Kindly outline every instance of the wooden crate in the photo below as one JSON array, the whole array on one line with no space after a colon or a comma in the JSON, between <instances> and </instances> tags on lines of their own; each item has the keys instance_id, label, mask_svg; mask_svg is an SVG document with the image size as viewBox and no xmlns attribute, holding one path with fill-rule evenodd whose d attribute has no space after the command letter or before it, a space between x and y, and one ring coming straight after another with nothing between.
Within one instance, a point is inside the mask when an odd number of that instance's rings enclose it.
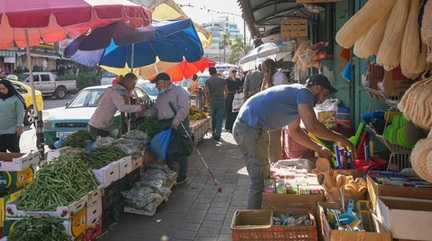
<instances>
[{"instance_id":1,"label":"wooden crate","mask_svg":"<svg viewBox=\"0 0 432 241\"><path fill-rule=\"evenodd\" d=\"M284 41L289 40L294 38L298 38L307 37L308 35L308 20L304 19L287 19L289 20L284 20L281 24L281 34L282 38Z\"/></svg>"}]
</instances>

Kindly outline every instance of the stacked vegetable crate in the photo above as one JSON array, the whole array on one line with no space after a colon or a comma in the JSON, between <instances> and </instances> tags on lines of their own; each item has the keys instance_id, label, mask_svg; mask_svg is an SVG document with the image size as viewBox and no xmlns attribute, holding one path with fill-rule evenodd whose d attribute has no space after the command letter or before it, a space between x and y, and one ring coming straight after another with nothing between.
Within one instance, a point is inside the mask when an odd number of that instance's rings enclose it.
<instances>
[{"instance_id":1,"label":"stacked vegetable crate","mask_svg":"<svg viewBox=\"0 0 432 241\"><path fill-rule=\"evenodd\" d=\"M95 177L84 161L78 156L69 155L67 156L61 156L56 160L40 169L36 174L33 182L22 191L21 196L17 200L6 205L6 219L5 223L4 234L7 235L9 240L26 240L33 239L62 241L63 240L84 240L87 230L87 222L90 221L94 224L100 223L101 217L101 191L98 187ZM56 227L53 232L45 233L43 231L47 226ZM25 232L25 235L19 232L27 229L31 230L31 232ZM88 219L89 216L94 219Z\"/></svg>"},{"instance_id":2,"label":"stacked vegetable crate","mask_svg":"<svg viewBox=\"0 0 432 241\"><path fill-rule=\"evenodd\" d=\"M7 204L16 200L21 194L21 190L27 185L33 181L34 168L39 164L40 159L38 153L34 152L30 152L19 157L12 158L11 160L0 160L0 237L4 236L3 235L3 231L5 219L6 207Z\"/></svg>"}]
</instances>

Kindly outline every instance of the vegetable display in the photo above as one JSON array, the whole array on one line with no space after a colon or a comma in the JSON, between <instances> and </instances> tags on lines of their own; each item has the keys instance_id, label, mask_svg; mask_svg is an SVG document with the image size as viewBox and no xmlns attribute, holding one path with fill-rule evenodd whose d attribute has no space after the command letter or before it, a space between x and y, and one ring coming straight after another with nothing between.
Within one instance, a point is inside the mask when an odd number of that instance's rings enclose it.
<instances>
[{"instance_id":1,"label":"vegetable display","mask_svg":"<svg viewBox=\"0 0 432 241\"><path fill-rule=\"evenodd\" d=\"M151 118L145 118L141 120L137 126L137 129L142 131L146 133L151 138L158 133L164 130L157 119Z\"/></svg>"},{"instance_id":2,"label":"vegetable display","mask_svg":"<svg viewBox=\"0 0 432 241\"><path fill-rule=\"evenodd\" d=\"M66 206L78 200L91 191L97 189L97 183L94 176L83 160L68 156L60 156L57 160L42 168L37 173L34 182L28 185L24 190L18 205L20 209L31 211L51 211L60 206Z\"/></svg>"},{"instance_id":3,"label":"vegetable display","mask_svg":"<svg viewBox=\"0 0 432 241\"><path fill-rule=\"evenodd\" d=\"M55 218L26 218L17 221L13 226L10 231L8 238L9 241L33 241L37 240L50 241L67 241L71 240L68 236L66 232L65 228L62 224L62 220Z\"/></svg>"},{"instance_id":4,"label":"vegetable display","mask_svg":"<svg viewBox=\"0 0 432 241\"><path fill-rule=\"evenodd\" d=\"M80 130L80 131L74 133L68 136L65 140L64 144L65 146L76 147L84 148L88 142L92 140L92 137L89 132L84 130Z\"/></svg>"},{"instance_id":5,"label":"vegetable display","mask_svg":"<svg viewBox=\"0 0 432 241\"><path fill-rule=\"evenodd\" d=\"M189 117L190 120L193 121L199 120L207 118L207 114L203 112L197 110L193 108L190 108Z\"/></svg>"},{"instance_id":6,"label":"vegetable display","mask_svg":"<svg viewBox=\"0 0 432 241\"><path fill-rule=\"evenodd\" d=\"M119 148L114 146L110 146L108 147L102 147L97 149L89 154L84 154L84 158L91 169L99 169L114 161L121 159L121 158L126 156L128 155Z\"/></svg>"}]
</instances>

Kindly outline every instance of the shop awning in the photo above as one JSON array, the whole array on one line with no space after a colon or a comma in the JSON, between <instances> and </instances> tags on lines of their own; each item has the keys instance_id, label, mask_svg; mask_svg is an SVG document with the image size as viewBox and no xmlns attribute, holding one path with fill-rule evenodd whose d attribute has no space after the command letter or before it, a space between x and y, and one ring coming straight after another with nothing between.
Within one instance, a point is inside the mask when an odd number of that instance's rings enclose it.
<instances>
[{"instance_id":1,"label":"shop awning","mask_svg":"<svg viewBox=\"0 0 432 241\"><path fill-rule=\"evenodd\" d=\"M251 33L255 37L260 37L265 36L264 32L267 32L272 29L278 27L283 19L297 18L308 19L312 16L312 13L307 10L302 4L297 4L295 0L238 0L243 13L243 16L247 23Z\"/></svg>"},{"instance_id":2,"label":"shop awning","mask_svg":"<svg viewBox=\"0 0 432 241\"><path fill-rule=\"evenodd\" d=\"M241 68L246 71L250 70L255 68L267 58L273 59L277 61L283 59L287 61L291 61L292 57L292 53L294 49L294 46L292 42L287 42L285 43L276 44L274 43L267 43L263 44L256 48L252 50L239 61Z\"/></svg>"}]
</instances>

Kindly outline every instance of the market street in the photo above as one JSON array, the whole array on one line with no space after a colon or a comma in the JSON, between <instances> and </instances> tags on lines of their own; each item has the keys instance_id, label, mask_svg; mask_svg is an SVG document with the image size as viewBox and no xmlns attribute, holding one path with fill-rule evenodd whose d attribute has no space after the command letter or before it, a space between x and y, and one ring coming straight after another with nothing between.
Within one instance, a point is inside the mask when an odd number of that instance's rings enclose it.
<instances>
[{"instance_id":1,"label":"market street","mask_svg":"<svg viewBox=\"0 0 432 241\"><path fill-rule=\"evenodd\" d=\"M200 150L206 159L210 167L215 173L216 177L222 184L222 193L218 193L207 172L199 160L196 151L190 158L190 173L191 181L187 184L176 187L166 203L160 206L157 213L154 217L149 217L130 214L123 214L118 225L114 225L100 240L105 241L119 241L123 240L134 241L160 241L162 235L167 235L170 241L231 241L231 231L230 226L234 210L246 208L247 193L249 180L237 145L235 145L231 134L223 132L221 144L217 144L211 139L204 139L199 146Z\"/></svg>"}]
</instances>

